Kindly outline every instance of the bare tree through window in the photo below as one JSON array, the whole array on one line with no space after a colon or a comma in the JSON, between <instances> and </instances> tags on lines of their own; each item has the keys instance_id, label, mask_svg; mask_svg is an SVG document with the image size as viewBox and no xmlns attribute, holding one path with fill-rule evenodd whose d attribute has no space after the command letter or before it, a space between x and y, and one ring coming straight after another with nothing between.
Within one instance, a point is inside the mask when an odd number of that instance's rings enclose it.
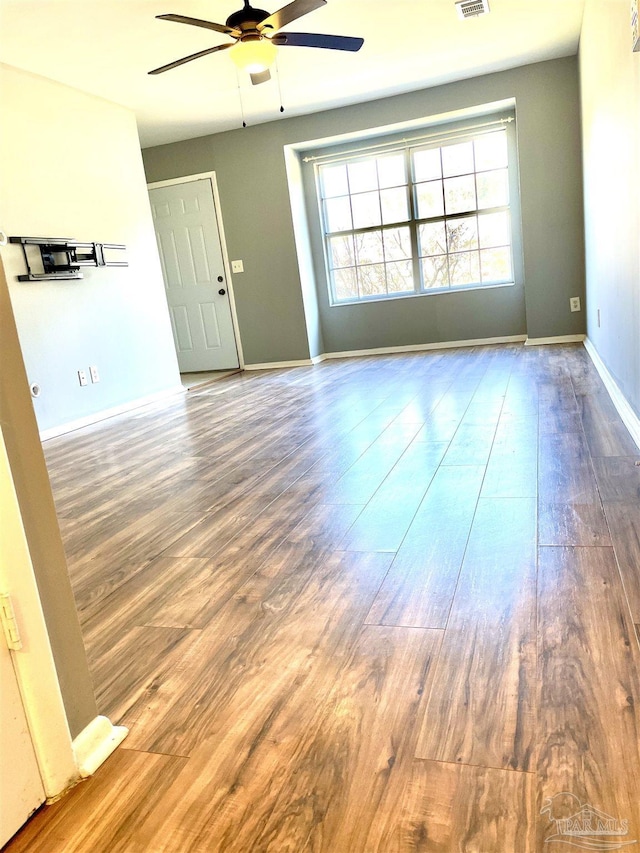
<instances>
[{"instance_id":1,"label":"bare tree through window","mask_svg":"<svg viewBox=\"0 0 640 853\"><path fill-rule=\"evenodd\" d=\"M513 282L507 143L504 127L459 141L412 147L388 153L356 157L345 156L345 161L324 164L317 169L332 301L337 303Z\"/></svg>"}]
</instances>

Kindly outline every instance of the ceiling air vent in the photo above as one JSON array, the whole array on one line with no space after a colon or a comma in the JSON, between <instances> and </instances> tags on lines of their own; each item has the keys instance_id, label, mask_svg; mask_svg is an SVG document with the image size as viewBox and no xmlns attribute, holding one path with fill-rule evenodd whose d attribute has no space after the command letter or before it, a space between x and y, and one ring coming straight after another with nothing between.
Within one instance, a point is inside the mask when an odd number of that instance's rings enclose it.
<instances>
[{"instance_id":1,"label":"ceiling air vent","mask_svg":"<svg viewBox=\"0 0 640 853\"><path fill-rule=\"evenodd\" d=\"M488 0L459 0L455 3L458 15L462 19L480 16L490 12Z\"/></svg>"}]
</instances>

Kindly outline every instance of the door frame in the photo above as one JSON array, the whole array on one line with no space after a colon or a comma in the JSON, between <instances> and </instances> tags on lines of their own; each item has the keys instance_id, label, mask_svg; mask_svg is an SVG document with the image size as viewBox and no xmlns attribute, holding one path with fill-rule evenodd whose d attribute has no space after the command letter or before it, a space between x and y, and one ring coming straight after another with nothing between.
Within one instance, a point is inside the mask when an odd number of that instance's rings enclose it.
<instances>
[{"instance_id":1,"label":"door frame","mask_svg":"<svg viewBox=\"0 0 640 853\"><path fill-rule=\"evenodd\" d=\"M237 314L231 268L227 248L216 175L215 171L201 173L159 181L152 182L147 184L148 190L194 182L200 180L210 180L213 196L215 213L220 243L231 312L232 325L238 357L240 371L245 369L245 364Z\"/></svg>"},{"instance_id":2,"label":"door frame","mask_svg":"<svg viewBox=\"0 0 640 853\"><path fill-rule=\"evenodd\" d=\"M46 797L49 802L77 782L80 776L69 729L35 576L30 556L3 436L0 429L0 502L7 513L0 566L0 591L11 596L25 644L19 651L10 651Z\"/></svg>"}]
</instances>

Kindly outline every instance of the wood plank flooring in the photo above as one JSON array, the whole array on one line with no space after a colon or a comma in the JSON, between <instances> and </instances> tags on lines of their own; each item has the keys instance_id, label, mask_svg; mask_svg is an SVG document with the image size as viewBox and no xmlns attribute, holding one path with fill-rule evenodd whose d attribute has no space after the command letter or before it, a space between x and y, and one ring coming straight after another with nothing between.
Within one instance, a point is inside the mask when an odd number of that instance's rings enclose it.
<instances>
[{"instance_id":1,"label":"wood plank flooring","mask_svg":"<svg viewBox=\"0 0 640 853\"><path fill-rule=\"evenodd\" d=\"M581 345L524 348L506 345L327 362L315 367L228 376L209 386L47 442L45 449L100 711L131 728L126 741L96 774L58 803L40 810L7 847L7 853L473 853L544 853L572 849L640 849L640 608L640 457ZM610 815L608 836L597 825L581 835L574 814Z\"/></svg>"}]
</instances>

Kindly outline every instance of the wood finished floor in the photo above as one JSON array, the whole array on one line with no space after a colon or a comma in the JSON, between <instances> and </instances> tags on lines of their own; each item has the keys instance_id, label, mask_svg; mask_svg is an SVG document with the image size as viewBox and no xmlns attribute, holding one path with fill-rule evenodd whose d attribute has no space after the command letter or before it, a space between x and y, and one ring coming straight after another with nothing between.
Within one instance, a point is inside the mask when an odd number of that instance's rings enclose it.
<instances>
[{"instance_id":1,"label":"wood finished floor","mask_svg":"<svg viewBox=\"0 0 640 853\"><path fill-rule=\"evenodd\" d=\"M596 844L640 839L640 648L634 625L640 628L640 457L581 345L529 348L515 345L328 362L313 368L230 376L200 390L47 442L45 449L100 711L130 728L130 736L94 777L36 815L7 848L8 853L456 853L539 853L570 849L555 823L587 804L629 824L626 836L595 837Z\"/></svg>"}]
</instances>

